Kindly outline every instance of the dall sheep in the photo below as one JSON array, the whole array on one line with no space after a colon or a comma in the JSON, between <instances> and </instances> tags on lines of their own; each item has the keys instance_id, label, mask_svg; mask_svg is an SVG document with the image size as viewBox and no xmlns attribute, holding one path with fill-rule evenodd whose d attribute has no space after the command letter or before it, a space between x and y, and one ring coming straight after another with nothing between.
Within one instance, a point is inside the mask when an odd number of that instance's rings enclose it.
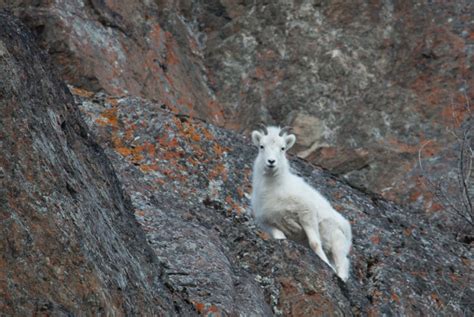
<instances>
[{"instance_id":1,"label":"dall sheep","mask_svg":"<svg viewBox=\"0 0 474 317\"><path fill-rule=\"evenodd\" d=\"M260 150L254 163L252 183L253 187L251 202L254 218L259 225L275 239L284 239L288 238L308 246L325 262L332 268L343 281L347 281L349 274L349 264L348 254L351 248L352 233L350 224L342 215L332 208L329 202L316 190L309 185L300 177L291 172L289 162L286 156L286 151L292 147L296 140L295 135L288 133L289 128L266 127L262 125L262 131L252 131L252 141ZM331 255L330 261L325 252Z\"/></svg>"}]
</instances>

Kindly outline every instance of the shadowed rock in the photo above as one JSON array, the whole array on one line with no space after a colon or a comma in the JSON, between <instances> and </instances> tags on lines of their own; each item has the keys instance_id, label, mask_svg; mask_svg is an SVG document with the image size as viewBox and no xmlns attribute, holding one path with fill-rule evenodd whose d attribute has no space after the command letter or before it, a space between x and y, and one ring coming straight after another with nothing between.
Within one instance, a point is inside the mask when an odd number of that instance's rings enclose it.
<instances>
[{"instance_id":1,"label":"shadowed rock","mask_svg":"<svg viewBox=\"0 0 474 317\"><path fill-rule=\"evenodd\" d=\"M162 314L166 312L189 312L190 307L165 287L161 278L162 272L156 257L146 242L145 236L135 220L129 198L124 195L110 163L100 147L91 137L68 90L49 65L47 56L39 51L31 34L13 18L0 12L0 247L0 314L22 316L41 314L62 316L79 314L120 315Z\"/></svg>"},{"instance_id":2,"label":"shadowed rock","mask_svg":"<svg viewBox=\"0 0 474 317\"><path fill-rule=\"evenodd\" d=\"M212 118L216 123L222 123L222 110L213 93L202 80L205 76L194 37L188 33L186 24L177 20L173 28L179 29L182 36L178 38L162 28L157 4L153 1L104 1L100 0L50 1L18 1L0 0L0 8L7 8L20 17L29 27L35 35L40 46L48 51L65 81L78 87L94 91L104 91L113 95L133 95L155 100L161 99L167 107L195 116Z\"/></svg>"}]
</instances>

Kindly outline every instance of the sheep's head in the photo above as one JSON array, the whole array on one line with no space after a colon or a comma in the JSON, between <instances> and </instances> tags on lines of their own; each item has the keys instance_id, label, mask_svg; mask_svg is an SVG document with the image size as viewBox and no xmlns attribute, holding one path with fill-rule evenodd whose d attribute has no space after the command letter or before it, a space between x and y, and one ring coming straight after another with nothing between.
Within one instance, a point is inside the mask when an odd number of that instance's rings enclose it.
<instances>
[{"instance_id":1,"label":"sheep's head","mask_svg":"<svg viewBox=\"0 0 474 317\"><path fill-rule=\"evenodd\" d=\"M264 173L272 175L288 168L288 162L286 158L286 151L294 145L296 139L295 135L289 133L290 128L286 127L281 129L277 127L268 127L262 126L260 130L256 130L252 132L252 141L259 149L259 153L257 158L257 162L263 169Z\"/></svg>"}]
</instances>

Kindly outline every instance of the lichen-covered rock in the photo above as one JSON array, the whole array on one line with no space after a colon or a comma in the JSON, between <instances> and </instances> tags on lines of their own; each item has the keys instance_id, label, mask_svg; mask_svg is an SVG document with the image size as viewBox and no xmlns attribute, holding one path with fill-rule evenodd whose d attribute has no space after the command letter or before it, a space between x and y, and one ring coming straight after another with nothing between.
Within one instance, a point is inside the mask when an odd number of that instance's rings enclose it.
<instances>
[{"instance_id":1,"label":"lichen-covered rock","mask_svg":"<svg viewBox=\"0 0 474 317\"><path fill-rule=\"evenodd\" d=\"M366 1L316 0L234 1L224 0L202 1L179 0L133 1L122 0L64 1L0 0L0 7L10 8L35 32L42 47L46 48L60 68L63 78L74 86L96 92L102 90L114 96L137 96L162 103L171 109L240 131L247 131L260 120L295 126L299 141L294 150L298 155L343 177L356 187L378 193L388 199L427 211L432 218L443 224L448 220L447 203L436 198L436 184L443 184L452 200L459 200L459 188L454 171L457 167L458 140L453 133L473 112L469 111L474 97L473 40L473 1ZM421 160L425 171L418 166Z\"/></svg>"},{"instance_id":2,"label":"lichen-covered rock","mask_svg":"<svg viewBox=\"0 0 474 317\"><path fill-rule=\"evenodd\" d=\"M474 43L473 2L468 0L458 1L316 1L312 0L290 1L195 1L181 0L161 3L170 11L182 18L202 41L204 63L207 67L209 83L226 112L227 126L247 132L260 121L295 126L299 137L295 153L344 177L355 186L381 194L386 198L432 212L446 209L433 195L436 190L428 181L455 184L448 191L456 198L457 180L449 176L456 167L457 139L453 133L472 111L474 95ZM417 162L419 150L425 170L422 174Z\"/></svg>"},{"instance_id":3,"label":"lichen-covered rock","mask_svg":"<svg viewBox=\"0 0 474 317\"><path fill-rule=\"evenodd\" d=\"M88 40L99 31L132 38L141 16L155 5L121 7L124 1L34 1L1 1L6 4L36 31L44 47L53 47L66 54L50 52L59 65L73 55L81 61L70 70L78 70L70 78L63 63L61 69L75 97L75 101L35 46L33 37L7 15L0 15L0 314L21 316L37 314L62 315L286 315L424 315L473 316L472 253L470 246L456 242L451 233L427 221L422 213L390 203L379 196L360 191L335 176L296 157L291 159L296 171L322 192L352 223L354 236L351 276L347 284L342 283L324 263L308 249L292 242L271 240L248 219L251 163L256 153L247 138L194 118L197 113L175 114L190 108L180 107L166 94L131 96L116 96L115 87L128 87L129 75L100 75L94 72L104 67L107 71L113 62L102 54L103 44L114 45L112 40L96 43L98 50L91 53L85 42L84 56L77 41ZM206 50L201 44L219 40L209 35L223 36L223 45L232 44L232 33L246 29L245 23L225 25L239 18L266 13L276 26L265 30L267 35L278 34L280 25L286 27L287 20L277 17L298 8L302 23L290 19L292 47L297 48L299 37L305 35L306 12L325 14L325 21L347 23L357 31L360 25L351 22L347 1L333 8L328 1L220 2L181 2L180 12L165 9L177 2L157 1L165 27L193 25L178 21L192 13L219 17L211 24L207 21L209 39L195 47ZM350 163L357 169L364 167L372 155L369 148L312 147L311 140L303 140L309 157L319 153L345 174L347 166L337 153L354 156ZM374 71L372 65L365 70L354 60L335 51L321 68L322 74L345 73L344 63L348 62L363 86L352 90L364 89L364 71ZM296 128L324 141L324 130L307 126L324 118L303 108L301 113L295 113ZM249 52L242 52L241 59L248 59L255 44L248 33L240 39ZM56 22L63 26L76 23L81 36L67 35L70 29L54 28ZM176 63L187 71L173 74L183 84L183 73L195 76L195 68ZM295 95L306 96L307 88L297 91L297 82L285 81ZM142 54L149 42L139 42L140 33L131 47ZM293 74L298 74L299 60L295 54L288 64ZM356 34L347 45L364 44L366 40ZM325 23L320 26L328 40L334 40ZM395 93L391 100L411 115L410 108L402 107ZM232 94L233 81L220 89ZM260 100L255 91L249 90L249 100ZM372 21L372 15L360 14L357 19ZM107 80L116 77L123 82L116 86ZM349 35L340 31L341 39L351 40ZM203 107L201 115L214 118ZM217 50L211 63L218 62L219 54ZM414 149L402 144L399 151ZM166 90L166 81L156 85ZM93 58L104 58L103 66ZM369 84L380 85L366 76ZM360 61L364 66L370 53ZM181 44L186 35L175 39ZM351 51L341 46L342 54Z\"/></svg>"},{"instance_id":4,"label":"lichen-covered rock","mask_svg":"<svg viewBox=\"0 0 474 317\"><path fill-rule=\"evenodd\" d=\"M187 30L186 25L176 19L172 27L180 37L178 38L161 27L157 4L153 1L130 1L126 0L112 1L93 0L89 1L80 0L72 1L55 0L51 1L18 1L0 0L0 8L8 8L22 19L36 35L40 46L48 51L67 83L93 91L103 90L113 95L131 95L144 97L154 101L159 99L169 107L195 116L208 118L217 123L222 123L222 109L203 79L205 75L195 39Z\"/></svg>"},{"instance_id":5,"label":"lichen-covered rock","mask_svg":"<svg viewBox=\"0 0 474 317\"><path fill-rule=\"evenodd\" d=\"M331 200L335 208L350 219L353 226L354 244L351 256L352 268L350 280L346 285L311 251L290 241L274 241L259 230L248 217L251 164L256 153L248 138L191 118L174 114L154 103L138 98L112 98L102 94L86 97L87 93L73 89L87 123L111 160L125 190L131 197L136 216L147 236L148 241L164 264L171 288L183 292L198 311L206 315L216 311L222 314L310 316L329 314L338 315L468 315L473 312L469 302L474 294L469 278L472 273L472 253L466 245L455 242L451 235L436 228L425 222L422 214L400 208L382 198L358 191L324 171L296 158L292 160L297 171Z\"/></svg>"},{"instance_id":6,"label":"lichen-covered rock","mask_svg":"<svg viewBox=\"0 0 474 317\"><path fill-rule=\"evenodd\" d=\"M154 315L190 313L195 310L163 284L161 267L133 215L130 199L123 192L111 165L100 146L91 137L68 90L49 65L47 56L39 51L32 35L14 19L4 13L0 14L0 316L52 315L57 316L86 315Z\"/></svg>"}]
</instances>

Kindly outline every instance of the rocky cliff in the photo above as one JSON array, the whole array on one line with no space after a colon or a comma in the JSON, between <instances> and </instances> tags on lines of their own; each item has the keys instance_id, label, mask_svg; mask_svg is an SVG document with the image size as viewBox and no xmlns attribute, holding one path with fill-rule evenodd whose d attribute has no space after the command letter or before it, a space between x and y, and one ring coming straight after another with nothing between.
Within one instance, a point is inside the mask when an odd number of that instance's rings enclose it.
<instances>
[{"instance_id":1,"label":"rocky cliff","mask_svg":"<svg viewBox=\"0 0 474 317\"><path fill-rule=\"evenodd\" d=\"M223 53L208 48L220 37L224 47L247 25L233 22L266 10L247 2L147 2L140 5L120 1L60 2L0 1L28 24L32 34L9 14L0 14L0 186L1 238L0 313L10 315L52 314L57 315L105 314L146 315L365 315L472 315L474 291L471 283L473 255L467 244L459 243L441 226L434 226L423 212L397 206L378 195L359 190L339 177L300 158L291 157L296 171L324 194L353 224L354 238L351 277L345 285L309 250L290 241L272 241L248 219L251 162L256 154L247 137L217 126L224 123L235 128L247 128L253 110L263 111L255 117L295 122L277 115L292 109L269 111L273 102L261 103L262 107L234 108L228 103L237 84L221 77L234 62L227 63L240 53L237 46ZM295 29L305 31L304 12L319 13L334 23L346 23L357 33L357 22L352 26L345 3L336 6L330 1L295 3L284 12L277 7L287 2L279 1L266 4L271 13L267 22L286 27L286 21L304 21ZM343 47L327 57L331 68L346 55ZM314 125L314 119L302 109L299 120L309 120L305 129ZM273 17L298 9L301 14L279 20ZM64 85L48 62L50 57L69 87ZM378 25L362 13L356 16L361 21ZM356 147L355 153L364 157L366 149ZM242 44L253 42L243 31ZM264 34L278 34L278 28L271 28ZM349 60L352 70L364 70ZM280 83L267 91L278 93ZM50 54L38 50L35 40ZM287 67L300 67L295 59ZM240 54L244 60L255 51ZM274 103L285 96L273 96ZM287 38L297 40L298 33ZM248 99L256 95L248 90Z\"/></svg>"},{"instance_id":2,"label":"rocky cliff","mask_svg":"<svg viewBox=\"0 0 474 317\"><path fill-rule=\"evenodd\" d=\"M259 121L292 125L299 138L295 153L343 177L356 187L378 193L389 199L427 212L441 223L452 220L445 211L449 204L436 198L436 188L439 183L449 195L458 199L459 189L454 171L459 160L459 138L455 136L456 129L472 125L471 101L474 93L472 1L340 1L336 0L260 1L165 1L24 1L2 0L0 5L10 9L24 21L36 35L41 46L47 50L61 70L62 78L74 86L93 91L104 91L113 96L131 95L161 102L171 109L240 131L248 131ZM419 168L419 155L425 171Z\"/></svg>"},{"instance_id":3,"label":"rocky cliff","mask_svg":"<svg viewBox=\"0 0 474 317\"><path fill-rule=\"evenodd\" d=\"M0 249L0 314L5 315L27 316L35 314L65 316L80 314L116 315L161 314L168 312L188 311L193 308L165 287L162 277L162 269L154 253L148 245L143 231L134 219L130 198L125 195L109 161L101 148L91 136L68 89L49 65L47 55L39 51L32 35L11 16L1 13L0 18L0 211L1 218Z\"/></svg>"},{"instance_id":4,"label":"rocky cliff","mask_svg":"<svg viewBox=\"0 0 474 317\"><path fill-rule=\"evenodd\" d=\"M456 189L446 185L458 182L450 176L456 167L459 140L453 133L463 124L472 126L472 100L474 96L474 24L472 17L473 1L319 1L311 0L289 1L211 1L193 2L184 0L165 2L169 21L177 16L186 22L201 41L208 82L227 115L227 125L240 131L247 131L261 120L293 127L298 136L296 151L298 155L327 168L348 180L352 185L378 193L389 199L431 212L440 211L444 206L433 196L434 188L428 183L443 183L453 196ZM418 156L419 152L425 169L424 174L420 171ZM164 24L173 34L176 28Z\"/></svg>"},{"instance_id":5,"label":"rocky cliff","mask_svg":"<svg viewBox=\"0 0 474 317\"><path fill-rule=\"evenodd\" d=\"M256 315L281 314L286 316L349 315L403 314L408 315L464 315L471 310L469 299L474 294L468 278L471 274L472 254L465 245L456 242L446 233L426 222L422 213L400 208L378 196L361 192L325 171L297 158L292 160L297 172L330 199L336 209L349 218L353 226L354 244L351 256L352 270L350 281L345 285L308 249L287 241L279 242L270 240L248 219L251 166L256 153L249 139L210 124L166 111L158 104L137 98L111 98L102 94L94 95L75 89L76 98L87 123L110 159L132 201L135 215L147 235L147 240L163 263L173 289L181 290L200 313Z\"/></svg>"}]
</instances>

